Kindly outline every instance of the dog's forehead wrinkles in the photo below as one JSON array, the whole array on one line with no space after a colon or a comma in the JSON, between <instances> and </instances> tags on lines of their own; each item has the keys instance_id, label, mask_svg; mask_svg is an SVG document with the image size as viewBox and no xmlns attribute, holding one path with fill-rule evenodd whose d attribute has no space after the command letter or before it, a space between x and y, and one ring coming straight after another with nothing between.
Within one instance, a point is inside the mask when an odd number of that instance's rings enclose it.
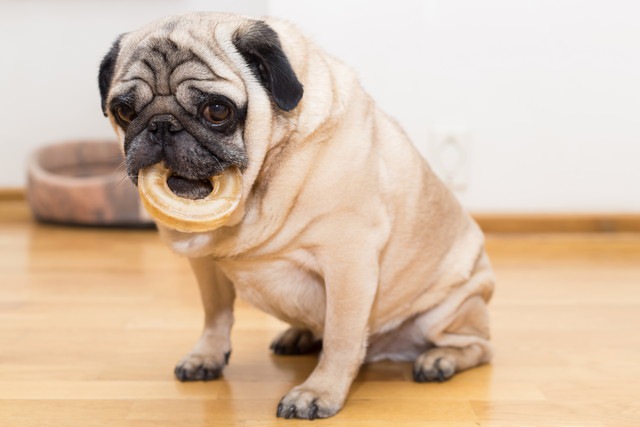
<instances>
[{"instance_id":1,"label":"dog's forehead wrinkles","mask_svg":"<svg viewBox=\"0 0 640 427\"><path fill-rule=\"evenodd\" d=\"M201 62L192 61L188 61L177 66L171 73L169 77L169 86L172 93L177 93L177 87L186 82L193 81L214 81L227 80L221 78L212 72L210 68Z\"/></svg>"},{"instance_id":2,"label":"dog's forehead wrinkles","mask_svg":"<svg viewBox=\"0 0 640 427\"><path fill-rule=\"evenodd\" d=\"M191 28L181 29L173 25L164 25L162 30L147 34L140 39L135 37L129 40L130 46L128 57L123 61L121 83L132 82L137 84L144 83L149 86L154 95L176 95L181 84L194 81L227 81L242 87L242 80L228 61L224 49L217 45L216 37L205 38L193 32Z\"/></svg>"},{"instance_id":3,"label":"dog's forehead wrinkles","mask_svg":"<svg viewBox=\"0 0 640 427\"><path fill-rule=\"evenodd\" d=\"M180 48L175 42L168 38L152 38L139 46L131 56L135 63L129 63L127 68L133 70L137 68L137 72L143 72L147 82L154 88L156 93L162 95L171 95L170 80L171 75L176 67L191 62L203 62L200 58L188 49Z\"/></svg>"},{"instance_id":4,"label":"dog's forehead wrinkles","mask_svg":"<svg viewBox=\"0 0 640 427\"><path fill-rule=\"evenodd\" d=\"M207 37L198 36L190 31L190 37L192 37L192 42L190 46L191 50L202 58L203 61L218 78L222 80L238 81L238 75L230 65L224 51L219 45L219 41L212 33Z\"/></svg>"}]
</instances>

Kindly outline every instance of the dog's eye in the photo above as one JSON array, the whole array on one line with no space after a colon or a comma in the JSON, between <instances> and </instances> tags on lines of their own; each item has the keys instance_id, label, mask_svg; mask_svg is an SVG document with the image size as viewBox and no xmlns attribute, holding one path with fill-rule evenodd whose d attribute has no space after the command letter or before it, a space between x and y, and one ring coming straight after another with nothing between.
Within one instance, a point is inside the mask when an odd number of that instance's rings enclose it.
<instances>
[{"instance_id":1,"label":"dog's eye","mask_svg":"<svg viewBox=\"0 0 640 427\"><path fill-rule=\"evenodd\" d=\"M116 113L119 119L125 124L127 124L131 122L136 118L136 114L134 110L130 107L125 105L121 105L116 108Z\"/></svg>"},{"instance_id":2,"label":"dog's eye","mask_svg":"<svg viewBox=\"0 0 640 427\"><path fill-rule=\"evenodd\" d=\"M203 110L202 114L205 119L210 123L218 125L223 123L228 120L231 115L231 111L228 106L220 103L215 103L206 106Z\"/></svg>"}]
</instances>

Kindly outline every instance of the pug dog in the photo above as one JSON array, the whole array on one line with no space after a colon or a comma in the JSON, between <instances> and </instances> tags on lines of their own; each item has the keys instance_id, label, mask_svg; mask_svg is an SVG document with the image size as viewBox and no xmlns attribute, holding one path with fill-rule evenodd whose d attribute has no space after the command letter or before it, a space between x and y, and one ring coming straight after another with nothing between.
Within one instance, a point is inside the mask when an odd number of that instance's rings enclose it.
<instances>
[{"instance_id":1,"label":"pug dog","mask_svg":"<svg viewBox=\"0 0 640 427\"><path fill-rule=\"evenodd\" d=\"M158 225L163 240L177 253L188 257L200 289L205 312L205 329L192 350L176 365L175 376L182 381L218 379L231 353L230 332L236 295L291 326L272 342L271 349L277 355L305 354L322 348L317 365L309 377L282 398L277 408L277 417L309 419L331 417L343 407L351 384L363 363L384 360L412 361L415 382L445 381L458 372L489 362L491 354L487 305L493 290L494 278L480 229L419 154L399 125L379 108L360 85L354 71L319 48L290 23L270 18L259 20L225 14L195 13L166 18L119 37L100 65L99 84L103 111L112 123L126 156L127 173L135 184L140 169L162 161L173 172L168 185L178 196L197 199L209 194L208 178L232 166L242 170L242 195L237 209L223 226L211 232L183 233Z\"/></svg>"}]
</instances>

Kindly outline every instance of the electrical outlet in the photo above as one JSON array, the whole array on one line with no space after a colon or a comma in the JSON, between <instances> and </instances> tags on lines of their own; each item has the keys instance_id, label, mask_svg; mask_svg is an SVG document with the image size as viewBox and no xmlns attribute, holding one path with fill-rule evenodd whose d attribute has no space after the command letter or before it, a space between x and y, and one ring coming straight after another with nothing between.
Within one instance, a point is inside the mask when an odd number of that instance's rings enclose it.
<instances>
[{"instance_id":1,"label":"electrical outlet","mask_svg":"<svg viewBox=\"0 0 640 427\"><path fill-rule=\"evenodd\" d=\"M429 162L436 173L451 190L458 191L462 191L466 190L468 186L470 163L469 153L470 143L470 136L469 132L463 129L441 128L432 132L429 143Z\"/></svg>"}]
</instances>

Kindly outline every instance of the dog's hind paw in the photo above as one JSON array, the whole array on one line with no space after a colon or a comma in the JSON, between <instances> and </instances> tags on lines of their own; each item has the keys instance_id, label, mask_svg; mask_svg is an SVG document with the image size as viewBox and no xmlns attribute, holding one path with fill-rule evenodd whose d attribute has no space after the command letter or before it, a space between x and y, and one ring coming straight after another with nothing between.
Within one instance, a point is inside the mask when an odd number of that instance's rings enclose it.
<instances>
[{"instance_id":1,"label":"dog's hind paw","mask_svg":"<svg viewBox=\"0 0 640 427\"><path fill-rule=\"evenodd\" d=\"M456 372L456 359L446 354L442 354L441 349L437 351L428 351L422 354L415 362L413 370L413 377L416 382L442 382L451 378Z\"/></svg>"},{"instance_id":2,"label":"dog's hind paw","mask_svg":"<svg viewBox=\"0 0 640 427\"><path fill-rule=\"evenodd\" d=\"M281 355L297 355L313 353L322 349L322 341L315 338L312 332L306 329L291 327L282 333L273 340L270 347L274 354Z\"/></svg>"}]
</instances>

